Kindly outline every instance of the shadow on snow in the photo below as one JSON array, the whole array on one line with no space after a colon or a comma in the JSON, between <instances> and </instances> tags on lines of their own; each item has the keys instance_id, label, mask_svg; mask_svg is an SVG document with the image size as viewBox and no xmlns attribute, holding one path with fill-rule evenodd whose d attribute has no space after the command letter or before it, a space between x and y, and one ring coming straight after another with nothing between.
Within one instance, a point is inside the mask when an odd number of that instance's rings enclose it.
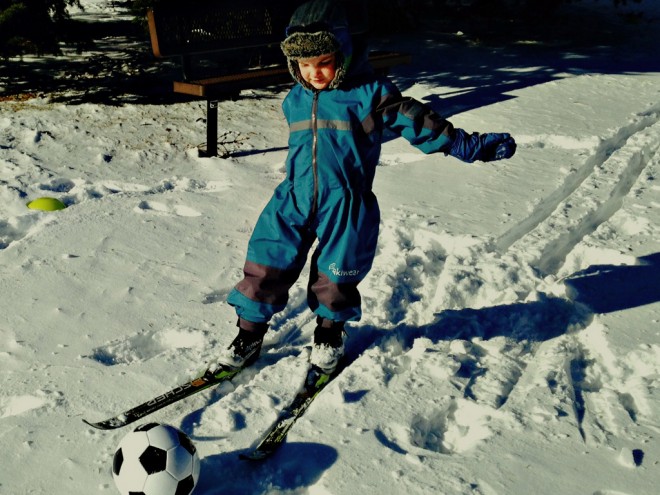
<instances>
[{"instance_id":1,"label":"shadow on snow","mask_svg":"<svg viewBox=\"0 0 660 495\"><path fill-rule=\"evenodd\" d=\"M268 462L258 462L239 460L239 450L205 457L202 461L200 479L195 490L195 495L235 494L256 495L281 490L299 490L314 485L320 478L337 460L338 454L334 448L316 443L287 442Z\"/></svg>"},{"instance_id":2,"label":"shadow on snow","mask_svg":"<svg viewBox=\"0 0 660 495\"><path fill-rule=\"evenodd\" d=\"M542 295L539 301L515 303L475 309L471 308L444 311L437 313L435 321L426 325L416 326L405 324L398 325L388 331L369 325L362 326L354 335L346 352L349 362L354 360L368 348L376 344L383 338L396 337L404 347L410 348L416 338L425 337L433 341L480 338L486 340L496 337L503 337L520 342L537 342L549 340L589 325L595 314L602 314L634 308L660 301L660 253L638 258L638 265L595 265L567 277L565 283L569 299Z\"/></svg>"},{"instance_id":3,"label":"shadow on snow","mask_svg":"<svg viewBox=\"0 0 660 495\"><path fill-rule=\"evenodd\" d=\"M608 313L650 304L660 301L660 252L650 255L638 258L639 265L595 265L574 274L567 278L565 282L570 299L588 306L595 313Z\"/></svg>"}]
</instances>

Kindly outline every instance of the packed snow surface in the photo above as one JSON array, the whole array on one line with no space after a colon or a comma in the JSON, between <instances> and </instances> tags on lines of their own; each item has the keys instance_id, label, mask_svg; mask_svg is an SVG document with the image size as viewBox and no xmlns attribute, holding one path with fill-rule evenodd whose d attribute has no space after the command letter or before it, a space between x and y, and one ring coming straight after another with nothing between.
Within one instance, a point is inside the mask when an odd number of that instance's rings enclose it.
<instances>
[{"instance_id":1,"label":"packed snow surface","mask_svg":"<svg viewBox=\"0 0 660 495\"><path fill-rule=\"evenodd\" d=\"M364 318L348 328L348 365L293 428L284 447L271 459L258 465L239 460L238 455L256 442L303 381L315 321L305 304L306 273L293 288L288 308L273 320L259 363L232 381L154 414L150 419L182 428L197 446L203 464L196 495L244 494L655 495L660 485L660 77L657 5L649 0L635 5L645 16L620 18L607 2L584 2L628 32L638 29L640 37L623 35L618 46L571 47L567 44L466 42L464 36L400 35L382 42L419 53L411 66L396 68L391 75L405 94L424 100L465 130L511 132L520 146L510 161L467 165L445 155L424 155L399 138L385 143L375 185L383 214L376 265L361 286ZM220 133L226 158L199 158L196 146L204 141L204 101L170 103L70 104L49 94L0 102L0 435L0 495L116 493L110 472L114 450L127 430L99 432L81 421L105 419L187 380L229 343L235 332L235 314L224 298L241 276L247 242L258 214L284 174L287 132L280 108L287 88L246 91L239 100L220 102ZM55 213L28 209L25 203L44 196L56 197L68 207ZM112 14L115 3L89 3L87 14Z\"/></svg>"}]
</instances>

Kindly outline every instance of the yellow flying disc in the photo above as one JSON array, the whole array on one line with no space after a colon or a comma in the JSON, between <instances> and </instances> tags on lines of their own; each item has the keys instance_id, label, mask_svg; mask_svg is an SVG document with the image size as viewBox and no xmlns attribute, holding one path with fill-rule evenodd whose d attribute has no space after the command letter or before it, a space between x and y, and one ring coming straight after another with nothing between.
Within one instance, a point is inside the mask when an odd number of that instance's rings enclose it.
<instances>
[{"instance_id":1,"label":"yellow flying disc","mask_svg":"<svg viewBox=\"0 0 660 495\"><path fill-rule=\"evenodd\" d=\"M55 198L47 197L42 197L27 203L27 208L45 211L51 211L60 210L66 208L66 205L59 200Z\"/></svg>"}]
</instances>

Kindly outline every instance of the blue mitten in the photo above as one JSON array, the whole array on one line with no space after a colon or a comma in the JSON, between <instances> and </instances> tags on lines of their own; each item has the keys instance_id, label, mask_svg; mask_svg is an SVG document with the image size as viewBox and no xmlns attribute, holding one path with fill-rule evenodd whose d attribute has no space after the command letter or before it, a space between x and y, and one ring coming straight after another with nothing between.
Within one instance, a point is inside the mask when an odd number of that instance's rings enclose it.
<instances>
[{"instance_id":1,"label":"blue mitten","mask_svg":"<svg viewBox=\"0 0 660 495\"><path fill-rule=\"evenodd\" d=\"M469 135L466 131L457 128L449 154L465 162L471 163L478 160L485 161L490 161L510 158L514 155L516 148L515 140L507 133L486 133L480 134L475 132Z\"/></svg>"}]
</instances>

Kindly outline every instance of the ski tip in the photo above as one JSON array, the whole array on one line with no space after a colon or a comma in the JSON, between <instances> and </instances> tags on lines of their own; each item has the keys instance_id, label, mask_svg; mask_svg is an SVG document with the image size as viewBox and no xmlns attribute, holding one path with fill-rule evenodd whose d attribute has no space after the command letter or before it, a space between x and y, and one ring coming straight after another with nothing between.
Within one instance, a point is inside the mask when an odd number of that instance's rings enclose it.
<instances>
[{"instance_id":1,"label":"ski tip","mask_svg":"<svg viewBox=\"0 0 660 495\"><path fill-rule=\"evenodd\" d=\"M115 419L111 421L93 422L83 419L82 421L86 424L96 429L103 430L110 430L119 428L126 425L126 423Z\"/></svg>"},{"instance_id":2,"label":"ski tip","mask_svg":"<svg viewBox=\"0 0 660 495\"><path fill-rule=\"evenodd\" d=\"M85 419L82 419L83 422L89 426L93 427L97 429L103 429L100 423L97 423L91 422Z\"/></svg>"}]
</instances>

